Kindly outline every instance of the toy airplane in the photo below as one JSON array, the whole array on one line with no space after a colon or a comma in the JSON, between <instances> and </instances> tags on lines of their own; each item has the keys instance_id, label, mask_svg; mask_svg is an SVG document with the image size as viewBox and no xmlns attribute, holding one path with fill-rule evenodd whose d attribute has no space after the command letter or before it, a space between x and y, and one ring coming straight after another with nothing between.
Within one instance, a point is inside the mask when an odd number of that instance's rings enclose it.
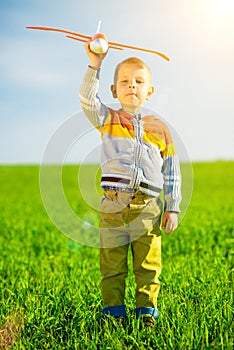
<instances>
[{"instance_id":1,"label":"toy airplane","mask_svg":"<svg viewBox=\"0 0 234 350\"><path fill-rule=\"evenodd\" d=\"M108 48L116 49L118 50L122 50L125 48L142 51L158 55L164 59L168 61L169 61L169 59L165 54L156 51L129 45L119 43L110 41L108 43L108 41L105 35L99 32L100 30L101 21L99 21L96 33L93 37L82 34L62 29L45 27L37 26L28 26L25 28L30 29L52 31L58 32L65 33L67 38L72 39L83 42L91 41L90 44L90 48L93 52L98 53L103 53L107 52Z\"/></svg>"}]
</instances>

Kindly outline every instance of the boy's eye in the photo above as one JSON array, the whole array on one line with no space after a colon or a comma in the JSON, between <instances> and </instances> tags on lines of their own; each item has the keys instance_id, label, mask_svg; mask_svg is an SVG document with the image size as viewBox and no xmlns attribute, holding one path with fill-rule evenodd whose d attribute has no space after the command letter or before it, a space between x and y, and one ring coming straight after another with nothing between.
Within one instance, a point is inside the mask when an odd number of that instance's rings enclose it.
<instances>
[{"instance_id":1,"label":"boy's eye","mask_svg":"<svg viewBox=\"0 0 234 350\"><path fill-rule=\"evenodd\" d=\"M141 80L137 80L135 81L139 84L143 83L145 82Z\"/></svg>"}]
</instances>

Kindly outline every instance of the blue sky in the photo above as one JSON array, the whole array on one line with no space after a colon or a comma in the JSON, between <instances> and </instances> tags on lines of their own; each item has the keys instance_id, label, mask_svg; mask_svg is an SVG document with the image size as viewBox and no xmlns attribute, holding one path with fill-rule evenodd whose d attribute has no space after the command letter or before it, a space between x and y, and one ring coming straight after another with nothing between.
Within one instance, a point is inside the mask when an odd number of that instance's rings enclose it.
<instances>
[{"instance_id":1,"label":"blue sky","mask_svg":"<svg viewBox=\"0 0 234 350\"><path fill-rule=\"evenodd\" d=\"M39 163L47 144L56 130L70 117L77 114L81 124L85 123L77 95L88 61L82 44L65 38L63 34L49 32L29 31L24 28L28 25L38 25L62 28L90 35L95 33L98 20L102 20L102 30L110 40L144 47L164 52L172 59L169 63L156 56L129 50L125 50L121 52L110 50L102 67L100 96L106 104L114 102L108 89L112 82L114 69L118 62L130 56L139 56L151 67L153 74L153 82L156 91L154 97L146 106L163 116L170 126L175 129L192 160L233 159L234 75L234 4L232 0L138 0L120 0L115 2L90 0L45 1L23 0L19 1L1 0L0 7L0 132L0 163ZM68 159L75 162L80 160L87 143L83 139L77 150L72 152ZM98 134L93 133L86 141L93 146L99 142Z\"/></svg>"}]
</instances>

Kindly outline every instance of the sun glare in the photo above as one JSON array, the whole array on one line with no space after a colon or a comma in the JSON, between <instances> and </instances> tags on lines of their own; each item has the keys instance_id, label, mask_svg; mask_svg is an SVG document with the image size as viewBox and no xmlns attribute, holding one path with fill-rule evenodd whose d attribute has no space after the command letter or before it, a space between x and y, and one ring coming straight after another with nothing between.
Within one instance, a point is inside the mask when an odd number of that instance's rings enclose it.
<instances>
[{"instance_id":1,"label":"sun glare","mask_svg":"<svg viewBox=\"0 0 234 350\"><path fill-rule=\"evenodd\" d=\"M234 9L234 0L211 0L210 2L210 6L213 7L213 8L217 14L224 15L229 13L230 15L229 11L233 11Z\"/></svg>"}]
</instances>

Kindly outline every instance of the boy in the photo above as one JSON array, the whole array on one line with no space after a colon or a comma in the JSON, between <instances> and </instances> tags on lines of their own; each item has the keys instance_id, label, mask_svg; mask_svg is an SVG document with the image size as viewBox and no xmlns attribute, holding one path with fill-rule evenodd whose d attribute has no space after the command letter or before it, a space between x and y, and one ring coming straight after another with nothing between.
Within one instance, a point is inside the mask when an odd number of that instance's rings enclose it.
<instances>
[{"instance_id":1,"label":"boy","mask_svg":"<svg viewBox=\"0 0 234 350\"><path fill-rule=\"evenodd\" d=\"M133 267L136 284L136 317L141 316L146 325L153 326L158 316L157 299L159 288L159 277L161 270L161 235L160 224L167 234L175 230L178 224L177 215L179 211L180 195L180 170L177 155L168 129L162 121L155 116L144 114L142 105L153 96L154 90L152 83L151 71L145 63L134 57L125 60L118 65L115 71L114 83L111 87L113 97L118 99L122 107L120 110L114 110L102 104L98 96L99 80L99 73L102 62L106 54L96 54L91 51L88 42L85 47L90 63L80 90L80 100L85 113L95 127L100 131L102 139L102 173L101 186L105 192L100 207L100 268L102 276L101 284L103 301L103 315L118 317L126 316L126 308L124 303L125 293L125 281L128 271L127 261L129 245L132 251ZM164 189L164 212L162 215L162 205L158 195Z\"/></svg>"}]
</instances>

